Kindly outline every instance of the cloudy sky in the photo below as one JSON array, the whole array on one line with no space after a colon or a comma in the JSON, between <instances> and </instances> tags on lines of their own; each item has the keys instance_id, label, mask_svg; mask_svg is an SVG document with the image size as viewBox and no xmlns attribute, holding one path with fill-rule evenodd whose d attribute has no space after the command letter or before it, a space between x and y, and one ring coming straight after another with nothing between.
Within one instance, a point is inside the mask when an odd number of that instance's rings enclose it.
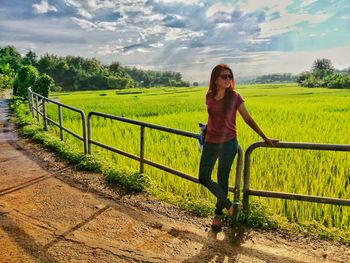
<instances>
[{"instance_id":1,"label":"cloudy sky","mask_svg":"<svg viewBox=\"0 0 350 263\"><path fill-rule=\"evenodd\" d=\"M0 0L0 46L13 45L23 54L31 50L40 55L47 53L65 56L72 55L87 57L95 57L104 63L109 64L113 61L118 61L124 66L134 66L145 69L180 71L186 80L203 82L208 80L211 70L217 63L229 63L237 76L250 76L273 73L298 73L310 69L314 60L318 58L329 58L336 68L342 69L350 66L350 0L344 0L221 0L48 0Z\"/></svg>"}]
</instances>

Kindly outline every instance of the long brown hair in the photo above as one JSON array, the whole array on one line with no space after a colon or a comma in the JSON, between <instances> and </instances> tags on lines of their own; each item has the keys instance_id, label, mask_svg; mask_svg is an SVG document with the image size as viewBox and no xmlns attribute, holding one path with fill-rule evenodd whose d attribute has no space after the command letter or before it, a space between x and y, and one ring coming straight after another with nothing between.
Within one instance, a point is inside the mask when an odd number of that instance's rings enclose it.
<instances>
[{"instance_id":1,"label":"long brown hair","mask_svg":"<svg viewBox=\"0 0 350 263\"><path fill-rule=\"evenodd\" d=\"M224 106L225 112L233 102L233 96L235 95L234 88L235 90L235 85L234 76L232 71L230 67L226 64L219 64L214 67L212 71L209 85L208 94L214 98L217 93L217 89L216 82L217 78L220 76L221 72L225 70L229 70L231 75L232 75L232 80L230 81L230 85L228 89L226 89L226 92L224 98Z\"/></svg>"}]
</instances>

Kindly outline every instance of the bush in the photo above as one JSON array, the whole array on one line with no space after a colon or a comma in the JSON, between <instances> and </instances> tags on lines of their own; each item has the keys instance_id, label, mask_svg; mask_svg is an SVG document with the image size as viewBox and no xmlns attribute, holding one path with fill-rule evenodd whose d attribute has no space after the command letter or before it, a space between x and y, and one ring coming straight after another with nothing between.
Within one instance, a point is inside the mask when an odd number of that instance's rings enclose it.
<instances>
[{"instance_id":1,"label":"bush","mask_svg":"<svg viewBox=\"0 0 350 263\"><path fill-rule=\"evenodd\" d=\"M244 223L249 226L256 228L269 229L274 229L278 228L278 223L271 215L268 208L263 205L264 204L251 202L249 206L249 211L247 212L242 211L240 214L239 218L240 222Z\"/></svg>"},{"instance_id":2,"label":"bush","mask_svg":"<svg viewBox=\"0 0 350 263\"><path fill-rule=\"evenodd\" d=\"M50 89L54 82L54 81L51 77L44 73L45 74L41 74L36 80L33 86L33 91L45 97L48 97Z\"/></svg>"},{"instance_id":3,"label":"bush","mask_svg":"<svg viewBox=\"0 0 350 263\"><path fill-rule=\"evenodd\" d=\"M105 174L106 178L109 182L117 183L117 184L122 186L125 189L131 192L137 192L144 191L148 185L149 183L149 179L146 175L128 170L124 168L123 170L122 168L116 169L111 169L111 168L106 170L104 174Z\"/></svg>"},{"instance_id":4,"label":"bush","mask_svg":"<svg viewBox=\"0 0 350 263\"><path fill-rule=\"evenodd\" d=\"M17 71L17 76L14 83L13 95L18 96L25 98L27 98L28 94L28 93L27 89L34 86L36 81L39 76L39 74L36 68L30 65L26 66L21 66L18 72Z\"/></svg>"},{"instance_id":5,"label":"bush","mask_svg":"<svg viewBox=\"0 0 350 263\"><path fill-rule=\"evenodd\" d=\"M9 64L4 64L6 65L0 65L0 90L3 89L8 89L13 88L14 81L15 77L15 73L13 69L11 68Z\"/></svg>"}]
</instances>

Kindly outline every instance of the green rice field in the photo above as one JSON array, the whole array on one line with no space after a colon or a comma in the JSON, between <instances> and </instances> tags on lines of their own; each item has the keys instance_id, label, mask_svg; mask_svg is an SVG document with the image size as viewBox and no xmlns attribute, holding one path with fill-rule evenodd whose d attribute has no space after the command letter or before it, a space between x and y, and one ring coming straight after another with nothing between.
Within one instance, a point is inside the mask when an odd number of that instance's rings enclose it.
<instances>
[{"instance_id":1,"label":"green rice field","mask_svg":"<svg viewBox=\"0 0 350 263\"><path fill-rule=\"evenodd\" d=\"M256 85L238 86L237 91L241 93L251 114L268 137L279 139L280 141L339 144L350 144L350 89L305 88L292 84L274 84L272 85ZM350 152L317 151L307 150L259 148L253 152L251 166L251 187L255 189L295 193L346 199L350 199ZM198 122L206 123L207 119L205 101L206 87L194 88L158 88L115 91L94 91L63 93L54 93L50 95L61 102L84 110L86 114L92 110L197 133L199 132ZM200 155L197 140L146 128L145 135L145 158L173 168L197 177ZM306 224L316 221L329 228L334 227L350 233L350 207L266 198L251 197L251 200L258 200L270 208L275 214L284 216L291 222ZM140 147L140 127L133 125L97 117L93 117L93 139L119 149L138 155ZM159 187L159 191L168 191L192 200L197 199L205 199L215 203L213 196L202 186L146 165L145 172ZM237 121L239 142L244 151L253 143L261 140L244 122L239 115ZM138 162L94 146L91 153L103 155L119 165L130 167L136 170L140 169ZM64 126L81 134L79 115L64 110ZM57 119L57 107L50 105L49 114L53 119ZM67 139L83 149L82 143L67 135ZM231 185L235 185L233 180L236 169L232 169Z\"/></svg>"}]
</instances>

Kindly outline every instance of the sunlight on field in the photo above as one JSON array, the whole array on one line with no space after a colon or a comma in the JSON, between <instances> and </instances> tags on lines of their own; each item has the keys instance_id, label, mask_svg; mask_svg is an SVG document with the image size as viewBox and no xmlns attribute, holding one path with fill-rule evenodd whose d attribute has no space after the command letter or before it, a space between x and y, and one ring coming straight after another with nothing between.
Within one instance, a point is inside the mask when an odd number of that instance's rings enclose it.
<instances>
[{"instance_id":1,"label":"sunlight on field","mask_svg":"<svg viewBox=\"0 0 350 263\"><path fill-rule=\"evenodd\" d=\"M350 90L313 88L313 89L302 88L294 85L281 85L238 86L237 89L243 96L250 112L268 136L283 141L340 144L350 144ZM251 179L251 187L257 189L350 199L350 153L284 149L258 149L252 154ZM91 111L96 111L148 122L164 126L198 133L198 122L207 122L205 102L206 87L201 88L159 88L116 91L94 91L75 93L55 93L50 96L58 99L63 103L82 109L86 114ZM200 154L196 140L146 128L145 158L171 167L197 177ZM283 214L292 222L305 223L315 219L328 227L333 226L350 231L350 208L328 205L319 205L310 203L259 198L274 210L276 214ZM93 139L133 154L138 154L140 145L140 127L95 117L93 121ZM203 187L146 165L145 173L158 182L163 189L192 199L199 198L207 198L214 202L214 198ZM250 144L262 140L239 117L237 121L239 142L244 151ZM139 169L139 163L96 147L92 147L93 153L100 153L121 165L129 166L135 169ZM81 134L82 129L77 115L64 110L64 126ZM52 106L48 114L57 120L57 109ZM231 176L231 185L233 185L233 176Z\"/></svg>"}]
</instances>

